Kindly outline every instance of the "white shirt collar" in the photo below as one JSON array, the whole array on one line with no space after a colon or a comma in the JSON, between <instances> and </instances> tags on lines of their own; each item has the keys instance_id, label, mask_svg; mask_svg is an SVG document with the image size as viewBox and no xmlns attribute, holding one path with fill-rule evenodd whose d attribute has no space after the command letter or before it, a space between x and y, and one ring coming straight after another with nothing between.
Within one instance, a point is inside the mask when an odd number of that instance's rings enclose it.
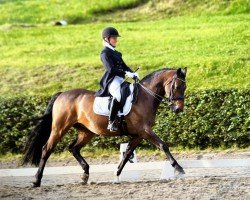
<instances>
[{"instance_id":1,"label":"white shirt collar","mask_svg":"<svg viewBox=\"0 0 250 200\"><path fill-rule=\"evenodd\" d=\"M108 47L109 48L114 51L115 51L115 48L108 43L109 42L104 41L104 46Z\"/></svg>"}]
</instances>

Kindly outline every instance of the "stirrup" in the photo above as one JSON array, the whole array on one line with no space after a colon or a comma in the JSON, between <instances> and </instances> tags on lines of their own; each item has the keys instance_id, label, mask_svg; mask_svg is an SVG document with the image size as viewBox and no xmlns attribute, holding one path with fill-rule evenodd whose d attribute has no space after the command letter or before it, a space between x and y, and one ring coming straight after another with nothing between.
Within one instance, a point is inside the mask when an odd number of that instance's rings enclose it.
<instances>
[{"instance_id":1,"label":"stirrup","mask_svg":"<svg viewBox=\"0 0 250 200\"><path fill-rule=\"evenodd\" d=\"M107 129L111 131L109 132L116 132L118 130L118 126L117 128L115 121L111 122L111 120L108 125Z\"/></svg>"}]
</instances>

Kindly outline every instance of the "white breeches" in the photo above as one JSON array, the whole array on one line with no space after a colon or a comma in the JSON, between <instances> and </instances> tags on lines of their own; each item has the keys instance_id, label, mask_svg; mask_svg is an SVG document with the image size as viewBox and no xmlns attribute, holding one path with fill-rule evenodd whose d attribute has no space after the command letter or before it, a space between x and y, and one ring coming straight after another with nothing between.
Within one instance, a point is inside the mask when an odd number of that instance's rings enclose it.
<instances>
[{"instance_id":1,"label":"white breeches","mask_svg":"<svg viewBox=\"0 0 250 200\"><path fill-rule=\"evenodd\" d=\"M110 82L109 89L109 93L114 97L115 97L118 102L120 102L121 98L121 92L120 94L121 85L124 81L124 79L122 77L116 76L115 77L111 83Z\"/></svg>"}]
</instances>

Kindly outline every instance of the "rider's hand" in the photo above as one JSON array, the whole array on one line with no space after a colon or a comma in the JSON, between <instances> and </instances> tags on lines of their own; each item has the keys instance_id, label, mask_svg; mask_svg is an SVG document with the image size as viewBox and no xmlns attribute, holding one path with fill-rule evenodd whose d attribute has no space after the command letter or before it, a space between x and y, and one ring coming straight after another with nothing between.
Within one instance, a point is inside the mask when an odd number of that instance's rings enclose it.
<instances>
[{"instance_id":1,"label":"rider's hand","mask_svg":"<svg viewBox=\"0 0 250 200\"><path fill-rule=\"evenodd\" d=\"M134 73L132 73L128 71L126 71L125 74L127 76L130 78L133 78L134 77Z\"/></svg>"}]
</instances>

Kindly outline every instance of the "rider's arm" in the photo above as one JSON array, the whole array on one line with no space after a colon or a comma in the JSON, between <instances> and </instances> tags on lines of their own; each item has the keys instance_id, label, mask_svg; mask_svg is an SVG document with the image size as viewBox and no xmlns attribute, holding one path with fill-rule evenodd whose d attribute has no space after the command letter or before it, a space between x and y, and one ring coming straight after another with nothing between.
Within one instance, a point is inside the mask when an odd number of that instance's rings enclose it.
<instances>
[{"instance_id":1,"label":"rider's arm","mask_svg":"<svg viewBox=\"0 0 250 200\"><path fill-rule=\"evenodd\" d=\"M123 76L125 75L125 71L117 69L114 64L114 63L110 57L109 57L107 52L102 52L101 55L101 61L102 61L104 66L106 70L114 75Z\"/></svg>"},{"instance_id":2,"label":"rider's arm","mask_svg":"<svg viewBox=\"0 0 250 200\"><path fill-rule=\"evenodd\" d=\"M137 73L133 72L133 70L129 67L127 66L123 60L122 58L123 69L125 70L127 76L131 78L137 77L138 79L139 77L139 75Z\"/></svg>"},{"instance_id":3,"label":"rider's arm","mask_svg":"<svg viewBox=\"0 0 250 200\"><path fill-rule=\"evenodd\" d=\"M118 52L118 53L120 56L122 63L121 62L123 70L126 71L133 73L133 70L129 67L128 67L122 58L122 53Z\"/></svg>"},{"instance_id":4,"label":"rider's arm","mask_svg":"<svg viewBox=\"0 0 250 200\"><path fill-rule=\"evenodd\" d=\"M128 67L124 61L123 62L123 58L122 61L123 69L125 69L125 71L129 71L129 72L133 73L133 70L129 67Z\"/></svg>"}]
</instances>

